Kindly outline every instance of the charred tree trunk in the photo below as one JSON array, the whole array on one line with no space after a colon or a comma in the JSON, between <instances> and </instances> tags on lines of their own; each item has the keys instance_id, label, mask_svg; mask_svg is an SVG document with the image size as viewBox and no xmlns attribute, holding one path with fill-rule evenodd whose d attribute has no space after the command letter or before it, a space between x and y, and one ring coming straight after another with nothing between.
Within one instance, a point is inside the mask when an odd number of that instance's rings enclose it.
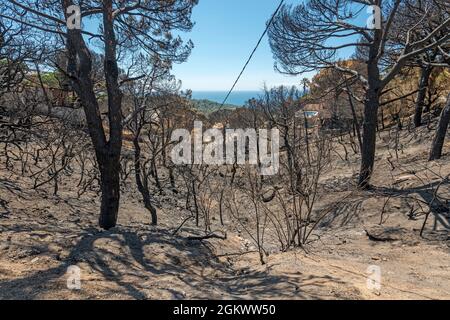
<instances>
[{"instance_id":1,"label":"charred tree trunk","mask_svg":"<svg viewBox=\"0 0 450 320\"><path fill-rule=\"evenodd\" d=\"M101 184L101 206L99 222L99 226L107 230L115 226L117 221L119 208L120 196L120 154L108 153L108 150L101 158L99 161Z\"/></svg>"},{"instance_id":2,"label":"charred tree trunk","mask_svg":"<svg viewBox=\"0 0 450 320\"><path fill-rule=\"evenodd\" d=\"M164 192L160 181L157 167L156 163L157 159L155 154L152 158L151 162L151 166L152 176L154 177L156 186L158 188L159 192L160 193Z\"/></svg>"},{"instance_id":3,"label":"charred tree trunk","mask_svg":"<svg viewBox=\"0 0 450 320\"><path fill-rule=\"evenodd\" d=\"M79 97L84 109L88 129L94 148L101 178L100 182L102 195L99 223L101 228L110 229L116 225L118 215L120 196L120 157L122 145L122 117L121 110L122 96L118 82L119 73L116 54L116 40L114 30L112 0L105 0L102 7L105 44L105 75L108 100L109 140L107 140L93 83L91 78L92 64L91 54L79 29L68 30L66 47L68 56L67 70L74 89ZM68 7L74 3L70 0L63 0L64 9L66 13Z\"/></svg>"},{"instance_id":4,"label":"charred tree trunk","mask_svg":"<svg viewBox=\"0 0 450 320\"><path fill-rule=\"evenodd\" d=\"M421 68L419 84L419 90L415 107L414 121L414 125L416 128L421 126L422 124L422 117L423 111L425 104L425 99L429 81L430 75L431 75L432 67L426 66L428 67L423 67Z\"/></svg>"},{"instance_id":5,"label":"charred tree trunk","mask_svg":"<svg viewBox=\"0 0 450 320\"><path fill-rule=\"evenodd\" d=\"M381 129L383 130L385 129L384 116L384 112L382 107L378 109L380 109L380 115Z\"/></svg>"},{"instance_id":6,"label":"charred tree trunk","mask_svg":"<svg viewBox=\"0 0 450 320\"><path fill-rule=\"evenodd\" d=\"M139 143L139 135L137 134L133 140L134 148L134 158L135 178L138 189L142 196L145 208L150 212L152 221L152 225L157 225L158 221L157 213L156 208L152 205L151 200L151 196L149 190L148 184L148 180L145 176L142 180L141 155L141 151Z\"/></svg>"},{"instance_id":7,"label":"charred tree trunk","mask_svg":"<svg viewBox=\"0 0 450 320\"><path fill-rule=\"evenodd\" d=\"M353 120L353 128L357 137L360 149L361 151L362 149L362 142L360 126L358 119L358 118L353 100L349 90L350 90L349 86L347 86L347 90L348 98L351 109Z\"/></svg>"},{"instance_id":8,"label":"charred tree trunk","mask_svg":"<svg viewBox=\"0 0 450 320\"><path fill-rule=\"evenodd\" d=\"M430 161L440 159L442 154L442 151L446 135L450 120L450 95L449 93L445 107L442 111L437 129L435 135L432 146L429 159Z\"/></svg>"},{"instance_id":9,"label":"charred tree trunk","mask_svg":"<svg viewBox=\"0 0 450 320\"><path fill-rule=\"evenodd\" d=\"M192 181L192 193L194 205L195 213L196 228L197 227L199 226L199 208L197 200L197 196L196 185L194 178Z\"/></svg>"},{"instance_id":10,"label":"charred tree trunk","mask_svg":"<svg viewBox=\"0 0 450 320\"><path fill-rule=\"evenodd\" d=\"M370 186L370 181L374 166L376 147L376 134L378 123L378 111L380 104L379 100L383 85L380 76L380 72L378 64L379 58L379 51L382 45L382 34L381 30L374 30L374 39L369 51L367 65L367 89L364 104L364 116L361 157L361 163L358 186L362 189L366 189Z\"/></svg>"},{"instance_id":11,"label":"charred tree trunk","mask_svg":"<svg viewBox=\"0 0 450 320\"><path fill-rule=\"evenodd\" d=\"M376 136L378 119L379 99L380 86L379 75L379 70L377 64L373 63L368 65L368 76L369 86L366 95L364 108L363 139L361 154L362 155L359 182L359 186L361 189L365 189L369 187L370 179L373 171L376 147Z\"/></svg>"},{"instance_id":12,"label":"charred tree trunk","mask_svg":"<svg viewBox=\"0 0 450 320\"><path fill-rule=\"evenodd\" d=\"M111 0L103 0L103 21L105 41L105 54L104 69L108 99L108 115L110 132L109 140L106 146L107 150L106 155L102 162L102 201L101 212L99 221L102 228L108 229L116 225L118 213L120 197L120 158L122 146L122 96L118 81L119 71L116 54L116 40L114 28L113 5Z\"/></svg>"}]
</instances>

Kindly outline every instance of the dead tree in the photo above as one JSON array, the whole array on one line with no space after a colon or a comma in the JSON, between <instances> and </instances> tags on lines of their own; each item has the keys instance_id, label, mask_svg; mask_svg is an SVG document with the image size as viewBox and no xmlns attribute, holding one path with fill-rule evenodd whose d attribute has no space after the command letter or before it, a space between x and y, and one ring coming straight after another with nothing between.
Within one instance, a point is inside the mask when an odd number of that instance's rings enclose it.
<instances>
[{"instance_id":1,"label":"dead tree","mask_svg":"<svg viewBox=\"0 0 450 320\"><path fill-rule=\"evenodd\" d=\"M156 122L155 116L158 108L153 102L152 97L158 92L163 81L171 79L170 70L170 63L165 63L156 57L150 58L139 54L129 70L127 74L134 73L138 74L136 79L126 84L125 91L128 95L131 102L130 114L124 118L124 125L131 130L133 142L134 166L135 181L138 189L142 196L145 208L150 212L153 226L157 224L157 211L155 207L152 203L152 198L149 183L149 175L155 171L155 163L154 159L157 154L153 153L150 171L147 170L147 161L142 151L141 144L144 139L151 135L143 136L144 128L147 133L151 131ZM159 181L156 177L156 184L159 185Z\"/></svg>"},{"instance_id":2,"label":"dead tree","mask_svg":"<svg viewBox=\"0 0 450 320\"><path fill-rule=\"evenodd\" d=\"M446 135L450 120L450 93L447 98L446 104L442 111L433 141L430 153L429 159L430 161L440 159L442 154L442 151Z\"/></svg>"},{"instance_id":3,"label":"dead tree","mask_svg":"<svg viewBox=\"0 0 450 320\"><path fill-rule=\"evenodd\" d=\"M100 171L102 197L99 223L102 228L109 229L115 226L118 215L120 196L120 160L122 145L122 96L119 63L126 64L125 59L120 60L119 51L122 55L129 51L141 50L159 55L163 59L180 62L186 60L192 47L191 41L185 45L179 37L175 38L171 35L171 30L189 31L193 25L190 19L192 8L197 2L196 0L180 0L165 2L154 0L142 2L118 2L111 0L105 0L100 3L96 1L81 1L65 0L48 3L42 7L39 2L28 0L24 1L6 0L0 6L0 18L23 26L32 31L37 46L41 43L46 43L49 37L60 40L65 48L67 56L67 66L58 66L60 70L64 70L83 107L89 132ZM98 98L91 76L93 65L91 39L95 39L95 43L102 43L104 56L104 76L107 100L106 125L102 118ZM77 25L77 19L89 19L98 23L100 33L94 33L86 30L81 22Z\"/></svg>"},{"instance_id":4,"label":"dead tree","mask_svg":"<svg viewBox=\"0 0 450 320\"><path fill-rule=\"evenodd\" d=\"M16 88L23 80L27 71L26 61L31 57L31 52L23 33L23 27L15 25L14 23L0 19L0 99L5 94Z\"/></svg>"},{"instance_id":5,"label":"dead tree","mask_svg":"<svg viewBox=\"0 0 450 320\"><path fill-rule=\"evenodd\" d=\"M404 1L397 0L393 1L371 0L366 1L346 0L311 0L294 7L286 5L279 12L269 30L270 44L278 64L278 70L292 75L325 68L333 68L356 77L365 88L362 154L359 181L360 188L368 188L374 165L376 144L376 133L380 100L383 90L409 61L421 54L444 43L450 39L450 34L442 31L449 29L448 2L438 0L430 2L435 10L424 10L417 20L430 21L437 10L444 17L442 22L435 23L430 33L417 32L421 27L420 22L408 29L400 29L406 40L402 46L392 46L392 37L397 36L391 28L402 6L414 5L419 6L425 2L412 0ZM367 72L366 76L356 70L339 64L338 53L349 49L357 49L362 52ZM376 23L372 25L355 25L355 19L370 6L374 9ZM396 58L388 65L383 63L388 55Z\"/></svg>"},{"instance_id":6,"label":"dead tree","mask_svg":"<svg viewBox=\"0 0 450 320\"><path fill-rule=\"evenodd\" d=\"M414 125L416 128L422 125L422 117L425 101L425 99L432 69L432 66L423 66L420 70L419 83L418 87L419 93L418 91L417 98L415 107L414 120Z\"/></svg>"},{"instance_id":7,"label":"dead tree","mask_svg":"<svg viewBox=\"0 0 450 320\"><path fill-rule=\"evenodd\" d=\"M422 115L426 106L426 97L429 92L430 83L434 69L441 68L448 68L450 65L450 41L446 37L449 31L449 26L440 30L436 30L437 26L443 24L449 18L450 10L449 4L441 1L431 0L423 1L408 1L399 8L398 18L394 21L392 29L395 36L391 41L394 46L404 47L411 41L411 37L415 41L425 38L428 34L434 33L434 37L423 45L428 49L417 55L412 59L406 63L407 67L420 68L418 86L413 121L416 128L422 126ZM437 39L446 39L436 46L435 43ZM395 55L389 59L396 59Z\"/></svg>"}]
</instances>

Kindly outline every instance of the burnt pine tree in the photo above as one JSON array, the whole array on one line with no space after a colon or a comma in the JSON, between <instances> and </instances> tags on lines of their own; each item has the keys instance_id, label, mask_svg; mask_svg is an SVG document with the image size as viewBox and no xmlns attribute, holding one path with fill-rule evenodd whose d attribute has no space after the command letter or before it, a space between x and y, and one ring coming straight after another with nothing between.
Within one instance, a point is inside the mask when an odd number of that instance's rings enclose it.
<instances>
[{"instance_id":1,"label":"burnt pine tree","mask_svg":"<svg viewBox=\"0 0 450 320\"><path fill-rule=\"evenodd\" d=\"M368 187L373 170L375 157L377 118L380 101L384 88L402 69L410 61L419 55L448 41L450 37L448 30L450 22L447 0L423 1L411 0L310 0L295 6L285 4L277 15L269 29L270 44L276 60L276 68L281 72L295 75L325 68L333 68L350 76L361 83L365 91L362 153L359 181L360 188ZM422 24L418 23L408 29L397 30L392 27L395 20L399 18L398 13L402 7L413 5L419 7L429 3L441 12L444 21L435 24L430 32L421 32ZM366 73L339 64L339 59L348 49L363 52ZM432 15L436 11L422 10L423 14L417 17L417 21L432 21ZM361 19L365 22L369 18L368 11L373 11L374 22L357 24ZM405 35L405 43L398 45L399 41L394 41L400 32Z\"/></svg>"},{"instance_id":2,"label":"burnt pine tree","mask_svg":"<svg viewBox=\"0 0 450 320\"><path fill-rule=\"evenodd\" d=\"M448 18L449 4L433 0L422 0L421 2L413 1L408 2L404 5L400 6L398 17L393 23L391 41L393 46L404 47L410 37L423 37L432 32L439 25L445 22ZM422 126L422 115L426 105L425 98L426 100L432 74L435 68L446 68L450 67L450 40L445 41L437 46L432 46L435 39L431 39L426 45L430 45L433 47L421 53L407 63L407 67L420 68L416 100L414 114L414 125L416 128ZM444 38L449 28L445 28L436 34L435 38L439 39ZM389 57L394 60L390 63L395 63L396 56ZM415 34L407 31L416 29ZM425 19L418 20L418 17L428 17ZM416 28L418 23L420 23L420 28Z\"/></svg>"},{"instance_id":3,"label":"burnt pine tree","mask_svg":"<svg viewBox=\"0 0 450 320\"><path fill-rule=\"evenodd\" d=\"M442 111L433 141L429 158L430 161L440 159L442 154L442 151L447 131L450 121L450 93L447 98L446 104Z\"/></svg>"},{"instance_id":4,"label":"burnt pine tree","mask_svg":"<svg viewBox=\"0 0 450 320\"><path fill-rule=\"evenodd\" d=\"M414 114L414 125L416 128L422 126L422 116L426 105L425 101L429 87L432 73L436 67L443 68L450 68L450 55L449 48L450 42L445 46L440 46L436 48L430 52L427 52L418 57L416 63L411 64L414 66L417 65L420 67L420 70L418 88L417 98L416 98Z\"/></svg>"},{"instance_id":5,"label":"burnt pine tree","mask_svg":"<svg viewBox=\"0 0 450 320\"><path fill-rule=\"evenodd\" d=\"M414 121L414 125L416 128L422 126L422 117L425 101L425 99L433 67L429 65L425 65L420 68L419 82L417 98L415 104Z\"/></svg>"},{"instance_id":6,"label":"burnt pine tree","mask_svg":"<svg viewBox=\"0 0 450 320\"><path fill-rule=\"evenodd\" d=\"M53 46L55 50L65 48L67 55L68 66L58 66L67 73L84 109L88 130L94 147L101 177L101 192L102 196L99 223L101 228L110 229L116 225L120 199L120 158L122 146L122 81L119 70L119 64L126 69L127 59L127 52L135 52L140 50L149 54L157 55L162 59L174 62L181 62L186 60L193 46L190 41L185 45L180 37L172 36L172 30L190 31L193 26L191 19L192 8L197 4L198 0L184 0L162 1L158 0L138 1L89 0L81 1L67 0L42 2L31 0L4 0L0 5L0 19L24 26L37 47L44 42L48 46ZM91 76L93 65L92 53L95 47L102 51L104 58L104 84L107 101L107 129L101 115L98 97ZM88 18L92 24L97 24L98 30L85 29L81 21Z\"/></svg>"},{"instance_id":7,"label":"burnt pine tree","mask_svg":"<svg viewBox=\"0 0 450 320\"><path fill-rule=\"evenodd\" d=\"M170 74L171 66L170 61L161 61L158 57L142 55L139 55L135 58L136 62L128 72L130 74L136 74L137 78L126 85L125 90L132 99L132 112L124 119L123 123L133 134L134 160L134 172L137 189L141 194L145 208L151 213L152 225L157 225L158 219L157 211L152 202L149 180L151 173L157 177L157 173L152 170L156 168L155 160L157 153L165 153L160 150L151 150L152 161L146 160L141 147L141 142L144 130L150 136L151 128L156 126L159 130L160 128L158 121L160 112L165 106L170 104L172 93L177 93L179 88L178 83L174 77ZM151 169L146 168L149 162L151 163ZM155 179L157 186L160 181ZM140 77L139 74L144 74L144 77ZM148 141L153 141L149 136ZM154 100L162 100L158 103ZM164 144L161 148L166 148Z\"/></svg>"},{"instance_id":8,"label":"burnt pine tree","mask_svg":"<svg viewBox=\"0 0 450 320\"><path fill-rule=\"evenodd\" d=\"M31 49L28 45L27 41L23 35L23 27L15 25L9 21L4 21L0 20L0 99L4 93L9 92L19 84L21 83L25 76L26 70L26 62L31 56Z\"/></svg>"}]
</instances>

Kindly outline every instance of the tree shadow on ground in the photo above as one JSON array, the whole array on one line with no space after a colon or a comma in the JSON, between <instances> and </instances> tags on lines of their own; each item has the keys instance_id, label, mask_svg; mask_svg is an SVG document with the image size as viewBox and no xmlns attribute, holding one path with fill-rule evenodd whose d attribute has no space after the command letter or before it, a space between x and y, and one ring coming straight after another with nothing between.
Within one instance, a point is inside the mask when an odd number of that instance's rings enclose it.
<instances>
[{"instance_id":1,"label":"tree shadow on ground","mask_svg":"<svg viewBox=\"0 0 450 320\"><path fill-rule=\"evenodd\" d=\"M338 201L331 204L332 210L326 215L321 220L318 225L319 228L326 229L332 227L336 222L338 225L338 227L343 227L355 221L357 218L361 209L364 199L357 198L355 199L349 199L345 202ZM321 209L326 210L327 208Z\"/></svg>"},{"instance_id":2,"label":"tree shadow on ground","mask_svg":"<svg viewBox=\"0 0 450 320\"><path fill-rule=\"evenodd\" d=\"M445 198L443 193L438 194L436 189L444 187L447 188L450 186L450 179L447 178L442 181L438 181L417 187L407 188L402 189L385 187L374 187L371 191L372 193L381 194L392 197L392 196L399 197L410 197L416 194L421 198L423 203L427 204L431 213L434 218L432 231L436 231L441 226L444 230L449 231L450 229L450 194L445 194Z\"/></svg>"},{"instance_id":3,"label":"tree shadow on ground","mask_svg":"<svg viewBox=\"0 0 450 320\"><path fill-rule=\"evenodd\" d=\"M94 228L83 229L78 235L80 240L70 249L68 256L55 267L32 273L20 278L4 280L0 280L0 299L38 299L42 297L52 296L52 290L56 290L54 296L61 296L66 292L70 292L66 287L66 272L69 265L81 265L82 271L101 276L94 281L89 280L85 284L82 276L82 290L74 297L82 299L92 297L108 299L112 298L153 299L157 298L170 299L206 299L210 298L255 299L275 298L282 299L293 299L333 298L330 294L329 285L345 284L341 280L328 276L317 277L298 274L274 275L267 271L250 268L237 270L217 258L207 242L189 241L184 238L172 236L167 230L157 229L150 231L135 230L130 228L121 227L105 232L100 232ZM100 286L104 281L110 282L110 286ZM84 266L88 266L88 270L83 270ZM85 293L85 287L90 289Z\"/></svg>"}]
</instances>

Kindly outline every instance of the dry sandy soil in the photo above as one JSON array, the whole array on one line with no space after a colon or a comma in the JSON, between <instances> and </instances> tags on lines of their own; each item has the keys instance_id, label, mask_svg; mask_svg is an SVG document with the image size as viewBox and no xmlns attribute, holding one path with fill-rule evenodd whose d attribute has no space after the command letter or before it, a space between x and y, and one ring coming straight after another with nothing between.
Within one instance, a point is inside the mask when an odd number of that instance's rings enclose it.
<instances>
[{"instance_id":1,"label":"dry sandy soil","mask_svg":"<svg viewBox=\"0 0 450 320\"><path fill-rule=\"evenodd\" d=\"M246 235L235 230L228 230L226 240L213 239L199 242L186 239L196 231L189 225L175 236L171 233L185 217L182 200L169 192L160 197L160 225L156 227L149 225L149 216L141 204L137 192L124 192L118 227L108 231L102 231L97 228L98 197L92 193L77 200L70 184L62 185L59 197L51 196L51 191L30 189L30 180L5 171L0 171L0 261L0 299L351 299L450 299L450 250L448 201L446 211L433 208L423 237L418 236L424 217L411 217L407 198L397 196L407 194L427 198L427 184L439 184L440 177L450 173L450 144L445 145L447 154L439 161L428 164L426 159L430 136L424 129L417 134L404 133L402 138L403 149L399 153L399 164L393 170L388 160L387 133L381 134L373 190L362 192L352 192L358 163L357 157L348 161L336 160L335 167L323 180L328 196L319 204L323 207L332 206L345 195L351 194L344 206L339 206L320 225L311 242L304 248L283 253L271 249L265 265L260 265L252 244ZM367 268L373 264L381 268L381 290L369 290L367 286ZM81 290L67 289L67 268L74 265L81 269ZM449 190L447 182L440 191Z\"/></svg>"}]
</instances>

